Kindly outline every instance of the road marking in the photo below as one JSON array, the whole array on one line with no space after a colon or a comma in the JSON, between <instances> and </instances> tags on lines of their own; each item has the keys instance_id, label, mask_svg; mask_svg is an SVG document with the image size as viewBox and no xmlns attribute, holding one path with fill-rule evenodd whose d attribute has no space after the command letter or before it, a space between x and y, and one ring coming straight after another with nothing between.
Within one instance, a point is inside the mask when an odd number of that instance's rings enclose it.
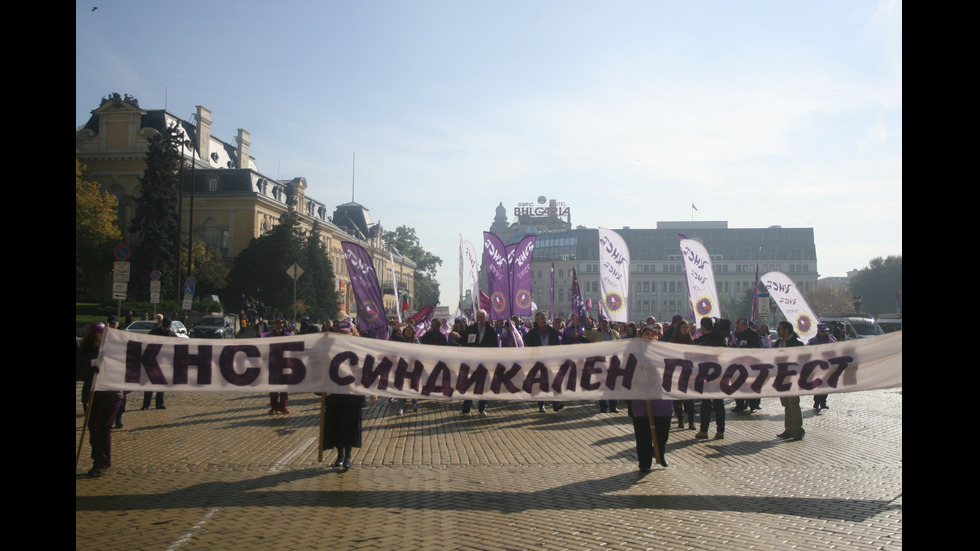
<instances>
[{"instance_id":1,"label":"road marking","mask_svg":"<svg viewBox=\"0 0 980 551\"><path fill-rule=\"evenodd\" d=\"M168 547L166 551L173 551L189 541L193 535L193 531L199 529L204 526L211 517L221 509L219 508L211 508L205 515L203 519L190 529L190 531L182 536L169 547Z\"/></svg>"},{"instance_id":2,"label":"road marking","mask_svg":"<svg viewBox=\"0 0 980 551\"><path fill-rule=\"evenodd\" d=\"M270 467L269 472L278 472L294 458L311 445L318 438L314 437L310 437L302 444L278 460Z\"/></svg>"},{"instance_id":3,"label":"road marking","mask_svg":"<svg viewBox=\"0 0 980 551\"><path fill-rule=\"evenodd\" d=\"M220 510L220 508L211 508L202 519L185 534L176 540L166 551L174 551L188 542L191 538L194 532L204 526L212 516ZM304 442L299 446L278 460L270 467L269 472L278 472L294 458L301 453L317 440L314 436Z\"/></svg>"}]
</instances>

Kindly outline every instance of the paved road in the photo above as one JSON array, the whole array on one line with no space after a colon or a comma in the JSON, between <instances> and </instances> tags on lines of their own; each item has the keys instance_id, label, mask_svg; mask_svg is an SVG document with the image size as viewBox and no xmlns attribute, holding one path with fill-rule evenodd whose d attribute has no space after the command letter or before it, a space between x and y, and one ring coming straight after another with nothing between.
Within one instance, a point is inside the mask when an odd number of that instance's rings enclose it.
<instances>
[{"instance_id":1,"label":"paved road","mask_svg":"<svg viewBox=\"0 0 980 551\"><path fill-rule=\"evenodd\" d=\"M782 429L782 410L777 399L764 400L761 413L729 414L725 440L696 441L692 430L672 431L668 448L669 467L642 476L637 470L631 425L624 414L600 414L594 403L574 402L560 412L539 413L531 403L492 403L488 417L459 415L459 402L422 401L419 413L397 416L395 404L383 399L365 409L364 448L356 449L352 468L346 473L316 461L318 399L311 393L291 396L289 416L268 417L268 397L262 394L168 394L166 410L137 411L142 396L132 395L137 410L125 413L124 428L113 433L113 467L107 476L90 480L84 474L91 464L86 441L76 475L76 548L105 550L394 549L424 550L611 549L902 549L902 393L894 389L831 395L826 411L804 410L806 439L788 443L775 437ZM76 398L76 446L84 419Z\"/></svg>"}]
</instances>

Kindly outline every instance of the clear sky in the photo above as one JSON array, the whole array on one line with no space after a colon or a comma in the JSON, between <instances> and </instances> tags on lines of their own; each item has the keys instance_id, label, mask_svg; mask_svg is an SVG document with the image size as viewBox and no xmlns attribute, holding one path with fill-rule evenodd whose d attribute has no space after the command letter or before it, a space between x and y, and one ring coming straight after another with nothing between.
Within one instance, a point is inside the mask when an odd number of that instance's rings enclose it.
<instances>
[{"instance_id":1,"label":"clear sky","mask_svg":"<svg viewBox=\"0 0 980 551\"><path fill-rule=\"evenodd\" d=\"M76 4L76 126L85 123L104 95L133 94L144 109L164 108L189 121L200 104L212 110L212 133L230 144L240 127L251 133L251 152L263 174L276 178L306 177L309 196L334 206L352 198L352 158L356 154L353 197L390 231L403 224L415 228L424 247L444 260L439 276L444 306L457 304L459 236L481 249L482 232L488 230L499 202L509 209L543 195L570 206L573 225L648 228L666 220L693 220L727 220L730 227L813 227L820 276L842 276L875 257L902 254L902 1L752 2L383 0L345 1L154 1L92 0Z\"/></svg>"}]
</instances>

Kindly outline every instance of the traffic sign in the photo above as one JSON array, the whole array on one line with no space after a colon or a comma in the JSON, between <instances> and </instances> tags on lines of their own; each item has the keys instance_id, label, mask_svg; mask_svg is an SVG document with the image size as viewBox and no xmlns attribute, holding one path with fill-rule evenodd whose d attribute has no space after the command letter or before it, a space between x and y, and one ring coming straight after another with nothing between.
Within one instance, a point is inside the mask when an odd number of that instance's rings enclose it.
<instances>
[{"instance_id":1,"label":"traffic sign","mask_svg":"<svg viewBox=\"0 0 980 551\"><path fill-rule=\"evenodd\" d=\"M289 275L292 279L297 280L305 271L295 262L291 267L286 270L287 275Z\"/></svg>"},{"instance_id":2,"label":"traffic sign","mask_svg":"<svg viewBox=\"0 0 980 551\"><path fill-rule=\"evenodd\" d=\"M152 270L150 274L150 277L152 281L158 281L160 280L162 276L162 272L159 270Z\"/></svg>"},{"instance_id":3,"label":"traffic sign","mask_svg":"<svg viewBox=\"0 0 980 551\"><path fill-rule=\"evenodd\" d=\"M128 282L113 282L113 293L121 293L125 294L128 290Z\"/></svg>"},{"instance_id":4,"label":"traffic sign","mask_svg":"<svg viewBox=\"0 0 980 551\"><path fill-rule=\"evenodd\" d=\"M115 247L113 253L113 257L118 261L128 261L131 256L132 252L129 246L125 244L120 244Z\"/></svg>"},{"instance_id":5,"label":"traffic sign","mask_svg":"<svg viewBox=\"0 0 980 551\"><path fill-rule=\"evenodd\" d=\"M157 281L150 281L150 292L159 294L161 291L161 281L155 280Z\"/></svg>"},{"instance_id":6,"label":"traffic sign","mask_svg":"<svg viewBox=\"0 0 980 551\"><path fill-rule=\"evenodd\" d=\"M130 279L130 270L131 264L126 261L114 261L113 278L113 282L128 282Z\"/></svg>"}]
</instances>

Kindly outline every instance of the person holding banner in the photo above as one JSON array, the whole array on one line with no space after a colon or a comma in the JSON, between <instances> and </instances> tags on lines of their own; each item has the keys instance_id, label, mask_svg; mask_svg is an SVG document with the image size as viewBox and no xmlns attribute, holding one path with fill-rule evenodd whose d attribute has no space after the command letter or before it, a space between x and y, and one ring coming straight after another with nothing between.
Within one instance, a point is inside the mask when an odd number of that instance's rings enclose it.
<instances>
[{"instance_id":1,"label":"person holding banner","mask_svg":"<svg viewBox=\"0 0 980 551\"><path fill-rule=\"evenodd\" d=\"M762 348L761 338L758 332L750 327L746 318L738 318L736 321L736 331L735 336L736 348ZM748 408L750 413L754 413L761 409L761 399L736 399L736 404L733 412L741 412Z\"/></svg>"},{"instance_id":2,"label":"person holding banner","mask_svg":"<svg viewBox=\"0 0 980 551\"><path fill-rule=\"evenodd\" d=\"M694 400L677 400L673 402L675 414L678 420L678 429L684 429L683 417L686 409L688 420L688 425L691 430L694 430L695 408ZM691 333L691 325L685 320L681 319L675 326L676 330L671 338L670 342L677 344L692 344L693 340Z\"/></svg>"},{"instance_id":3,"label":"person holding banner","mask_svg":"<svg viewBox=\"0 0 980 551\"><path fill-rule=\"evenodd\" d=\"M466 347L480 347L495 348L499 347L498 335L495 329L491 325L487 324L487 310L479 309L476 315L476 322L468 327L460 336L459 345ZM485 416L488 400L478 400L478 411L480 416ZM464 400L461 412L465 416L470 413L472 406L472 400Z\"/></svg>"},{"instance_id":4,"label":"person holding banner","mask_svg":"<svg viewBox=\"0 0 980 551\"><path fill-rule=\"evenodd\" d=\"M724 400L720 399L701 400L701 410L700 431L695 435L695 439L707 439L712 410L715 414L716 430L715 439L724 439L726 415L724 407ZM703 318L701 322L702 336L695 340L693 344L702 346L721 347L728 347L728 335L730 331L730 320L722 318L715 324L711 318Z\"/></svg>"},{"instance_id":5,"label":"person holding banner","mask_svg":"<svg viewBox=\"0 0 980 551\"><path fill-rule=\"evenodd\" d=\"M839 341L835 337L829 334L829 328L827 323L818 323L816 329L816 335L810 339L806 344L811 345L834 343ZM818 411L824 409L830 409L827 405L827 394L814 394L813 409Z\"/></svg>"},{"instance_id":6,"label":"person holding banner","mask_svg":"<svg viewBox=\"0 0 980 551\"><path fill-rule=\"evenodd\" d=\"M639 468L641 472L646 473L650 471L654 458L665 469L668 465L665 458L666 446L668 440L673 412L672 400L632 400L628 402L629 413L633 424ZM649 342L656 340L658 333L652 325L644 326L640 337Z\"/></svg>"},{"instance_id":7,"label":"person holding banner","mask_svg":"<svg viewBox=\"0 0 980 551\"><path fill-rule=\"evenodd\" d=\"M802 440L805 434L799 396L780 397L780 401L785 410L784 431L778 437L797 441ZM774 346L775 348L796 347L805 345L795 332L791 323L784 320L777 325L777 333L779 337Z\"/></svg>"},{"instance_id":8,"label":"person holding banner","mask_svg":"<svg viewBox=\"0 0 980 551\"><path fill-rule=\"evenodd\" d=\"M409 324L404 327L401 331L394 332L391 340L397 342L401 342L413 344L420 344L420 340L415 335L415 330L413 326ZM397 401L397 415L403 415L406 402L406 398L399 398ZM418 412L418 399L412 399L412 412ZM438 329L436 329L436 333L438 333ZM433 324L435 326L435 320Z\"/></svg>"},{"instance_id":9,"label":"person holding banner","mask_svg":"<svg viewBox=\"0 0 980 551\"><path fill-rule=\"evenodd\" d=\"M616 340L620 340L620 334L615 330L610 328L610 319L604 315L599 317L599 325L598 329L587 329L585 333L586 338L591 342L602 342ZM619 413L617 400L599 400L600 413L605 413L607 410L612 413Z\"/></svg>"},{"instance_id":10,"label":"person holding banner","mask_svg":"<svg viewBox=\"0 0 980 551\"><path fill-rule=\"evenodd\" d=\"M347 470L351 467L351 453L354 447L360 448L362 444L362 410L365 400L363 395L331 394L323 398L323 417L321 421L323 428L323 440L322 449L326 450L336 448L337 456L333 466ZM337 324L337 333L344 335L356 335L353 323L345 319ZM377 398L372 397L372 403Z\"/></svg>"},{"instance_id":11,"label":"person holding banner","mask_svg":"<svg viewBox=\"0 0 980 551\"><path fill-rule=\"evenodd\" d=\"M98 477L103 475L111 465L111 431L124 396L122 391L101 391L91 392L94 377L99 368L93 364L98 357L105 327L103 322L90 323L87 334L81 341L76 358L76 378L83 381L83 400L87 403L91 400L91 405L88 409L88 426L93 467L87 473L89 477Z\"/></svg>"},{"instance_id":12,"label":"person holding banner","mask_svg":"<svg viewBox=\"0 0 980 551\"><path fill-rule=\"evenodd\" d=\"M288 399L288 392L269 393L271 408L268 415L283 414L288 414L290 413L287 407ZM272 331L262 334L261 337L275 337L290 336L293 334L285 330L285 321L282 315L277 315L275 318Z\"/></svg>"},{"instance_id":13,"label":"person holding banner","mask_svg":"<svg viewBox=\"0 0 980 551\"><path fill-rule=\"evenodd\" d=\"M545 313L540 311L535 314L535 328L529 331L525 338L525 346L529 347L561 345L560 334L556 329L548 325L546 319ZM551 405L555 412L559 411L563 408L563 404L559 401L553 401ZM539 412L545 412L545 401L539 401L538 406Z\"/></svg>"}]
</instances>

